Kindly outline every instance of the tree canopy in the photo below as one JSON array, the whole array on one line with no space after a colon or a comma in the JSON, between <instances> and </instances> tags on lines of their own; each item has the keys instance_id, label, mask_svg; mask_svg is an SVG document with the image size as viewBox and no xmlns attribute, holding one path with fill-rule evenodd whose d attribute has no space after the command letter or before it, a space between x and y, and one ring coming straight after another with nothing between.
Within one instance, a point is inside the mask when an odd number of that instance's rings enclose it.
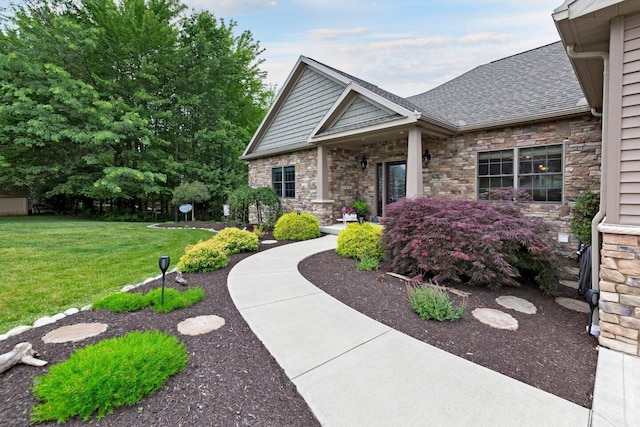
<instances>
[{"instance_id":1,"label":"tree canopy","mask_svg":"<svg viewBox=\"0 0 640 427\"><path fill-rule=\"evenodd\" d=\"M7 190L28 188L34 200L61 212L78 206L89 211L107 205L112 209L142 212L152 205L168 211L173 189L181 183L199 181L205 184L214 203L221 205L229 191L246 183L246 166L238 159L264 114L274 94L264 84L265 73L260 70L262 50L249 31L236 32L236 22L227 23L206 11L188 13L185 6L177 0L33 0L24 5L15 5L13 13L5 17L0 34L0 187Z\"/></svg>"}]
</instances>

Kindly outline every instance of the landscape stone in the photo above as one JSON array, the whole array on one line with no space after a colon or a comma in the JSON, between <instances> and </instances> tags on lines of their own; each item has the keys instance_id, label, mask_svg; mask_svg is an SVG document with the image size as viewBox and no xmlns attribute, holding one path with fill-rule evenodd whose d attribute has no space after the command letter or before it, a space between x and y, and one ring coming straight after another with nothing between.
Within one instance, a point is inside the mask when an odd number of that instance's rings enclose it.
<instances>
[{"instance_id":1,"label":"landscape stone","mask_svg":"<svg viewBox=\"0 0 640 427\"><path fill-rule=\"evenodd\" d=\"M559 282L560 284L573 289L578 289L579 287L579 285L577 281L569 280L559 280Z\"/></svg>"},{"instance_id":2,"label":"landscape stone","mask_svg":"<svg viewBox=\"0 0 640 427\"><path fill-rule=\"evenodd\" d=\"M53 319L57 321L58 320L60 320L66 317L66 314L62 313L55 314L57 315L52 316Z\"/></svg>"},{"instance_id":3,"label":"landscape stone","mask_svg":"<svg viewBox=\"0 0 640 427\"><path fill-rule=\"evenodd\" d=\"M54 323L57 321L53 317L47 316L45 316L38 319L33 323L33 327L39 327Z\"/></svg>"},{"instance_id":4,"label":"landscape stone","mask_svg":"<svg viewBox=\"0 0 640 427\"><path fill-rule=\"evenodd\" d=\"M472 315L481 322L495 328L514 331L518 329L518 320L507 313L495 309L487 308L477 308L472 311Z\"/></svg>"},{"instance_id":5,"label":"landscape stone","mask_svg":"<svg viewBox=\"0 0 640 427\"><path fill-rule=\"evenodd\" d=\"M87 311L91 309L92 307L92 305L90 304L88 305L86 305L81 308L80 311Z\"/></svg>"},{"instance_id":6,"label":"landscape stone","mask_svg":"<svg viewBox=\"0 0 640 427\"><path fill-rule=\"evenodd\" d=\"M211 315L204 315L186 319L177 325L177 330L183 335L195 336L205 334L224 326L225 320L219 316Z\"/></svg>"},{"instance_id":7,"label":"landscape stone","mask_svg":"<svg viewBox=\"0 0 640 427\"><path fill-rule=\"evenodd\" d=\"M80 310L77 308L70 308L66 310L65 309L64 314L68 316L78 313Z\"/></svg>"},{"instance_id":8,"label":"landscape stone","mask_svg":"<svg viewBox=\"0 0 640 427\"><path fill-rule=\"evenodd\" d=\"M3 341L9 338L10 337L6 334L1 334L0 337L0 341Z\"/></svg>"},{"instance_id":9,"label":"landscape stone","mask_svg":"<svg viewBox=\"0 0 640 427\"><path fill-rule=\"evenodd\" d=\"M571 298L559 297L555 299L557 303L566 308L579 312L586 313L590 313L590 309L589 304L585 301L583 301Z\"/></svg>"},{"instance_id":10,"label":"landscape stone","mask_svg":"<svg viewBox=\"0 0 640 427\"><path fill-rule=\"evenodd\" d=\"M14 336L32 329L32 326L24 325L20 325L8 331L6 334L8 337Z\"/></svg>"},{"instance_id":11,"label":"landscape stone","mask_svg":"<svg viewBox=\"0 0 640 427\"><path fill-rule=\"evenodd\" d=\"M133 289L135 289L135 285L126 285L128 286L124 286L120 291L121 292L127 292Z\"/></svg>"},{"instance_id":12,"label":"landscape stone","mask_svg":"<svg viewBox=\"0 0 640 427\"><path fill-rule=\"evenodd\" d=\"M75 342L83 340L90 337L96 336L106 331L108 326L107 324L97 323L79 323L77 324L61 327L47 333L42 339L44 343L56 343Z\"/></svg>"},{"instance_id":13,"label":"landscape stone","mask_svg":"<svg viewBox=\"0 0 640 427\"><path fill-rule=\"evenodd\" d=\"M537 310L536 306L530 302L524 299L518 297L512 296L501 296L495 299L498 304L506 308L515 310L522 313L529 314L536 314Z\"/></svg>"},{"instance_id":14,"label":"landscape stone","mask_svg":"<svg viewBox=\"0 0 640 427\"><path fill-rule=\"evenodd\" d=\"M563 269L566 272L574 276L578 276L579 274L579 268L570 266L564 266Z\"/></svg>"},{"instance_id":15,"label":"landscape stone","mask_svg":"<svg viewBox=\"0 0 640 427\"><path fill-rule=\"evenodd\" d=\"M261 243L264 244L274 244L278 242L277 240L262 240Z\"/></svg>"}]
</instances>

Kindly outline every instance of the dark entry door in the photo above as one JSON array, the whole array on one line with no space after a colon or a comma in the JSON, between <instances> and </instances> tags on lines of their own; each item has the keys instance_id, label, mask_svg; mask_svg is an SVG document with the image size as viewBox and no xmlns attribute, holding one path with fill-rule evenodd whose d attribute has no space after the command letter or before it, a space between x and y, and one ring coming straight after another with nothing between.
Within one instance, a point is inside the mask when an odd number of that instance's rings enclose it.
<instances>
[{"instance_id":1,"label":"dark entry door","mask_svg":"<svg viewBox=\"0 0 640 427\"><path fill-rule=\"evenodd\" d=\"M406 162L402 161L400 162L380 163L376 165L377 189L377 216L384 216L384 206L402 199L406 197Z\"/></svg>"}]
</instances>

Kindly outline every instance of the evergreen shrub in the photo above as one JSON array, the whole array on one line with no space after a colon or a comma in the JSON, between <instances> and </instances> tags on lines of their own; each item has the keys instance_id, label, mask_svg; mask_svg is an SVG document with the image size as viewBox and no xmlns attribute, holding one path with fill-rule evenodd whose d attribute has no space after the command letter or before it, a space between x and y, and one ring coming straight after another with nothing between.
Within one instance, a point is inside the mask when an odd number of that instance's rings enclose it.
<instances>
[{"instance_id":1,"label":"evergreen shrub","mask_svg":"<svg viewBox=\"0 0 640 427\"><path fill-rule=\"evenodd\" d=\"M182 272L187 273L214 271L226 267L229 262L226 248L222 242L211 239L200 242L194 245L190 245L186 247L185 254L179 260L177 264L177 269Z\"/></svg>"},{"instance_id":2,"label":"evergreen shrub","mask_svg":"<svg viewBox=\"0 0 640 427\"><path fill-rule=\"evenodd\" d=\"M307 213L300 213L292 212L281 216L277 221L274 228L273 235L276 240L288 240L301 241L316 238L320 236L320 223L316 217Z\"/></svg>"},{"instance_id":3,"label":"evergreen shrub","mask_svg":"<svg viewBox=\"0 0 640 427\"><path fill-rule=\"evenodd\" d=\"M381 261L384 252L382 244L382 227L368 223L359 224L357 223L349 223L338 235L336 253L346 258L353 258L361 260L365 257L374 258Z\"/></svg>"},{"instance_id":4,"label":"evergreen shrub","mask_svg":"<svg viewBox=\"0 0 640 427\"><path fill-rule=\"evenodd\" d=\"M233 227L228 227L219 231L211 240L220 242L226 250L229 255L247 251L257 251L259 247L259 240L257 235L249 231L240 229Z\"/></svg>"},{"instance_id":5,"label":"evergreen shrub","mask_svg":"<svg viewBox=\"0 0 640 427\"><path fill-rule=\"evenodd\" d=\"M423 197L398 201L387 206L383 239L387 259L399 273L414 277L422 281L430 279L436 282L467 282L474 285L484 285L494 287L519 284L516 279L526 276L536 281L545 293L554 293L557 282L557 264L555 260L555 250L548 226L540 219L524 217L514 202L499 203L476 200L465 200L431 199Z\"/></svg>"},{"instance_id":6,"label":"evergreen shrub","mask_svg":"<svg viewBox=\"0 0 640 427\"><path fill-rule=\"evenodd\" d=\"M124 336L100 341L96 344L87 346L74 352L68 360L50 367L48 373L34 379L32 390L35 397L42 402L32 408L31 420L35 422L54 420L61 423L75 416L88 420L96 411L98 420L113 412L116 407L134 404L147 395L159 390L170 377L184 369L189 359L185 345L174 336L157 331L144 332L134 331Z\"/></svg>"},{"instance_id":7,"label":"evergreen shrub","mask_svg":"<svg viewBox=\"0 0 640 427\"><path fill-rule=\"evenodd\" d=\"M599 193L594 193L588 190L582 192L576 200L575 204L571 211L571 223L570 227L573 234L579 241L587 245L591 244L591 223L598 211L600 206L600 197Z\"/></svg>"}]
</instances>

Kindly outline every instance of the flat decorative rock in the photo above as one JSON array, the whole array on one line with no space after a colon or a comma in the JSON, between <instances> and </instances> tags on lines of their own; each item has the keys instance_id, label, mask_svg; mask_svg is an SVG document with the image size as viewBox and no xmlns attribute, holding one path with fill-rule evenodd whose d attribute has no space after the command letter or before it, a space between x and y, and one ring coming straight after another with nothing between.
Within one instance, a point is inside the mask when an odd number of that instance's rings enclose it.
<instances>
[{"instance_id":1,"label":"flat decorative rock","mask_svg":"<svg viewBox=\"0 0 640 427\"><path fill-rule=\"evenodd\" d=\"M555 299L557 303L564 307L578 312L585 313L590 313L590 309L589 304L585 301L569 298L563 297L559 297Z\"/></svg>"},{"instance_id":2,"label":"flat decorative rock","mask_svg":"<svg viewBox=\"0 0 640 427\"><path fill-rule=\"evenodd\" d=\"M38 319L33 323L33 327L39 327L54 323L57 321L53 317L45 316Z\"/></svg>"},{"instance_id":3,"label":"flat decorative rock","mask_svg":"<svg viewBox=\"0 0 640 427\"><path fill-rule=\"evenodd\" d=\"M473 316L482 323L486 324L494 328L514 331L518 329L518 321L510 315L499 310L488 308L477 308L472 311Z\"/></svg>"},{"instance_id":4,"label":"flat decorative rock","mask_svg":"<svg viewBox=\"0 0 640 427\"><path fill-rule=\"evenodd\" d=\"M78 324L61 327L46 334L42 339L44 343L56 343L75 342L83 340L87 338L99 335L107 330L108 325L100 323L78 323Z\"/></svg>"},{"instance_id":5,"label":"flat decorative rock","mask_svg":"<svg viewBox=\"0 0 640 427\"><path fill-rule=\"evenodd\" d=\"M186 319L177 325L177 330L183 335L195 336L205 334L224 326L225 320L219 316L211 315L204 315Z\"/></svg>"},{"instance_id":6,"label":"flat decorative rock","mask_svg":"<svg viewBox=\"0 0 640 427\"><path fill-rule=\"evenodd\" d=\"M530 302L524 299L518 297L512 296L500 296L494 300L500 305L506 308L515 310L522 313L529 314L536 314L537 310L536 306Z\"/></svg>"},{"instance_id":7,"label":"flat decorative rock","mask_svg":"<svg viewBox=\"0 0 640 427\"><path fill-rule=\"evenodd\" d=\"M277 240L262 240L261 243L264 244L274 244L278 242Z\"/></svg>"},{"instance_id":8,"label":"flat decorative rock","mask_svg":"<svg viewBox=\"0 0 640 427\"><path fill-rule=\"evenodd\" d=\"M9 337L11 337L20 334L29 330L32 329L32 326L26 325L20 325L10 330L5 334Z\"/></svg>"},{"instance_id":9,"label":"flat decorative rock","mask_svg":"<svg viewBox=\"0 0 640 427\"><path fill-rule=\"evenodd\" d=\"M579 287L579 285L577 281L569 280L559 280L559 283L564 286L574 289L578 289Z\"/></svg>"}]
</instances>

